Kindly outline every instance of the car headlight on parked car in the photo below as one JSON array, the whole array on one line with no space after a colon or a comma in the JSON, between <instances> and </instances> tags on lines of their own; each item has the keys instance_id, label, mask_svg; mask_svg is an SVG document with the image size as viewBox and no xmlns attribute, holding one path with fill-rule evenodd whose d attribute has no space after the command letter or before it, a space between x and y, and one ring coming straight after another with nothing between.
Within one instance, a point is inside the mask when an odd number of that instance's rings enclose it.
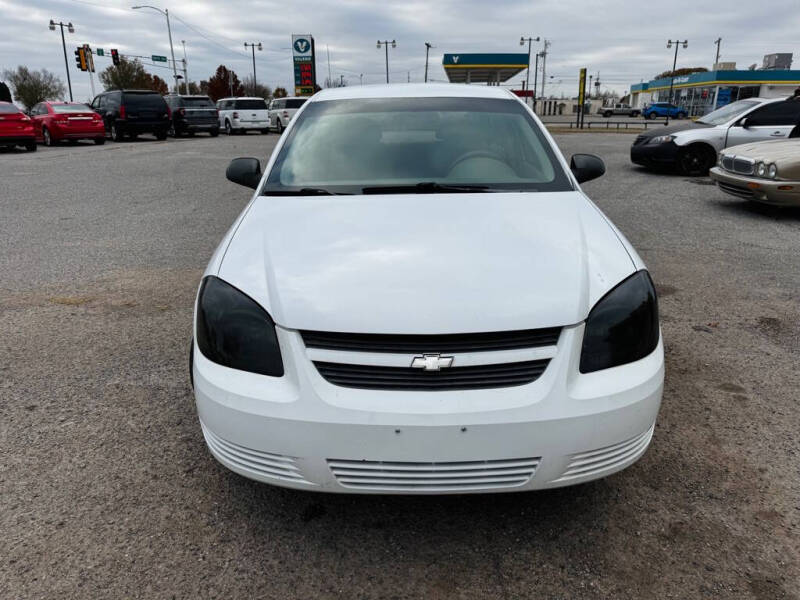
<instances>
[{"instance_id":1,"label":"car headlight on parked car","mask_svg":"<svg viewBox=\"0 0 800 600\"><path fill-rule=\"evenodd\" d=\"M766 174L767 170L766 165L762 162L758 162L755 167L755 173L760 177L764 177Z\"/></svg>"},{"instance_id":2,"label":"car headlight on parked car","mask_svg":"<svg viewBox=\"0 0 800 600\"><path fill-rule=\"evenodd\" d=\"M769 164L767 168L767 174L769 178L775 179L777 176L777 166L774 164Z\"/></svg>"},{"instance_id":3,"label":"car headlight on parked car","mask_svg":"<svg viewBox=\"0 0 800 600\"><path fill-rule=\"evenodd\" d=\"M675 135L663 135L659 136L656 136L650 139L650 144L661 144L670 142L675 139Z\"/></svg>"},{"instance_id":4,"label":"car headlight on parked car","mask_svg":"<svg viewBox=\"0 0 800 600\"><path fill-rule=\"evenodd\" d=\"M218 364L235 369L271 376L279 377L285 374L274 322L267 312L256 302L233 286L214 276L209 276L204 279L200 289L197 307L196 338L199 349L206 358Z\"/></svg>"},{"instance_id":5,"label":"car headlight on parked car","mask_svg":"<svg viewBox=\"0 0 800 600\"><path fill-rule=\"evenodd\" d=\"M660 334L659 329L657 299L654 286L647 271L641 270L629 277L610 291L592 308L586 321L579 369L581 373L588 373L636 361L650 354L657 346Z\"/></svg>"}]
</instances>

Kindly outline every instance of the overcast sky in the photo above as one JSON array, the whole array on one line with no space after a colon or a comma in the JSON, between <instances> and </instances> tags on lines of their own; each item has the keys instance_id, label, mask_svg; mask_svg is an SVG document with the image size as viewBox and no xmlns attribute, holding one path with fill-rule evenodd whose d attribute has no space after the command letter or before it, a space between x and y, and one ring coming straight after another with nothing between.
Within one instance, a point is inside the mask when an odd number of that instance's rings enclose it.
<instances>
[{"instance_id":1,"label":"overcast sky","mask_svg":"<svg viewBox=\"0 0 800 600\"><path fill-rule=\"evenodd\" d=\"M252 60L242 43L262 42L264 50L256 53L257 81L292 91L291 33L311 33L316 40L318 79L321 85L328 71L326 48L330 53L330 72L335 79L343 75L348 85L358 85L362 73L364 84L385 82L384 51L376 49L376 39L397 39L397 47L389 50L391 82L423 81L426 40L432 44L429 79L447 80L441 65L444 52L521 52L520 35L545 38L551 42L547 59L547 94L576 95L578 68L586 66L594 76L599 71L602 88L625 93L631 85L672 67L672 51L666 48L666 39L689 39L689 49L679 51L678 66L712 66L715 50L714 40L722 36L721 61L735 61L740 69L761 61L764 53L793 52L800 69L800 0L729 1L671 0L667 3L623 0L413 0L397 1L363 0L214 0L151 0L154 6L170 10L176 58L184 56L180 41L185 39L190 80L207 79L220 63L234 69L241 78L252 73ZM152 10L130 10L135 0L0 0L0 71L23 64L35 69L46 68L66 78L59 31L48 31L49 19L74 23L75 34L66 33L69 64L76 101L90 97L88 75L75 69L73 50L82 43L130 55L170 55L164 16ZM148 70L171 82L169 69L147 66ZM110 58L96 58L98 71L110 64ZM524 72L511 80L517 85L524 77Z\"/></svg>"}]
</instances>

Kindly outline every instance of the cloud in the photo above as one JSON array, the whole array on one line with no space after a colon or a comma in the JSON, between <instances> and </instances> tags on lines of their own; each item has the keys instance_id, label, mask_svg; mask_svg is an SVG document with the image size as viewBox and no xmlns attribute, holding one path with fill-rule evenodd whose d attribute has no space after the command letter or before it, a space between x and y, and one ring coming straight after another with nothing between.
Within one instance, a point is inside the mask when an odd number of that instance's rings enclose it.
<instances>
[{"instance_id":1,"label":"cloud","mask_svg":"<svg viewBox=\"0 0 800 600\"><path fill-rule=\"evenodd\" d=\"M242 78L252 73L252 57L243 42L262 42L264 50L255 54L258 81L292 89L291 33L310 33L315 36L319 79L327 77L329 50L331 75L358 86L361 73L365 84L385 81L385 50L376 48L376 40L395 39L398 47L388 49L391 81L421 81L424 75L425 41L436 46L430 56L430 79L447 80L440 63L444 52L523 52L528 49L519 45L520 36L540 36L552 42L547 57L548 93L575 95L579 67L599 75L604 87L624 93L631 84L670 68L673 55L666 47L666 39L689 39L689 48L679 50L678 66L712 66L716 37L723 37L721 58L745 68L770 52L797 52L800 17L796 0L772 0L768 6L743 0L730 0L721 11L718 4L693 0L671 0L668 7L627 0L502 0L490 3L475 0L403 1L349 0L307 0L300 2L261 0L169 0L153 4L170 10L176 59L183 58L181 39L186 41L189 77L193 80L205 79L222 63L235 70ZM73 50L84 42L103 49L118 48L122 54L148 56L155 54L170 56L164 16L150 9L130 10L136 0L38 0L34 7L29 0L0 0L0 70L21 65L48 69L63 77L65 69L59 31L51 32L46 28L50 19L73 22L76 32L66 35L69 67L77 100L89 97L88 75L75 70ZM152 72L170 81L170 69L147 67ZM110 65L110 59L96 58L98 69ZM518 84L524 77L523 73L512 81Z\"/></svg>"}]
</instances>

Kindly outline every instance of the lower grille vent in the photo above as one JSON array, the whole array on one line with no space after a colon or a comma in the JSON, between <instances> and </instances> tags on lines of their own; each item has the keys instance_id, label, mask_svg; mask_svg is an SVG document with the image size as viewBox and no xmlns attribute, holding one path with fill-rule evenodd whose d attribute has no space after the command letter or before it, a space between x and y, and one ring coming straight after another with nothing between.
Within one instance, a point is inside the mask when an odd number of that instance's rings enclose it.
<instances>
[{"instance_id":1,"label":"lower grille vent","mask_svg":"<svg viewBox=\"0 0 800 600\"><path fill-rule=\"evenodd\" d=\"M408 367L392 367L323 362L313 362L320 374L330 383L345 387L384 390L423 390L440 391L482 389L517 386L533 382L545 371L550 359L542 359L531 361L447 368L439 371L429 371Z\"/></svg>"},{"instance_id":2,"label":"lower grille vent","mask_svg":"<svg viewBox=\"0 0 800 600\"><path fill-rule=\"evenodd\" d=\"M393 491L445 491L486 490L521 486L528 482L533 476L540 462L540 457L515 459L432 463L368 461L328 459L328 465L338 482L345 487L363 489Z\"/></svg>"}]
</instances>

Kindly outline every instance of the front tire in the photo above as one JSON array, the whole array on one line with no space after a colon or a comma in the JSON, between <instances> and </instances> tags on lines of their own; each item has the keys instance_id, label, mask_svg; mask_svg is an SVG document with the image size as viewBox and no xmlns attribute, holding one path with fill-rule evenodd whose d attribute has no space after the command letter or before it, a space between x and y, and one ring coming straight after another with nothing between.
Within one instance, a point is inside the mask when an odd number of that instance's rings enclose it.
<instances>
[{"instance_id":1,"label":"front tire","mask_svg":"<svg viewBox=\"0 0 800 600\"><path fill-rule=\"evenodd\" d=\"M657 116L655 112L652 112L647 115L647 119L651 120L655 120Z\"/></svg>"},{"instance_id":2,"label":"front tire","mask_svg":"<svg viewBox=\"0 0 800 600\"><path fill-rule=\"evenodd\" d=\"M48 147L55 145L55 140L53 140L50 132L47 127L43 127L42 133L43 141L44 145Z\"/></svg>"},{"instance_id":3,"label":"front tire","mask_svg":"<svg viewBox=\"0 0 800 600\"><path fill-rule=\"evenodd\" d=\"M678 158L678 166L683 174L689 176L703 176L707 175L709 170L714 164L716 160L716 153L710 147L700 144L694 144L680 151Z\"/></svg>"}]
</instances>

